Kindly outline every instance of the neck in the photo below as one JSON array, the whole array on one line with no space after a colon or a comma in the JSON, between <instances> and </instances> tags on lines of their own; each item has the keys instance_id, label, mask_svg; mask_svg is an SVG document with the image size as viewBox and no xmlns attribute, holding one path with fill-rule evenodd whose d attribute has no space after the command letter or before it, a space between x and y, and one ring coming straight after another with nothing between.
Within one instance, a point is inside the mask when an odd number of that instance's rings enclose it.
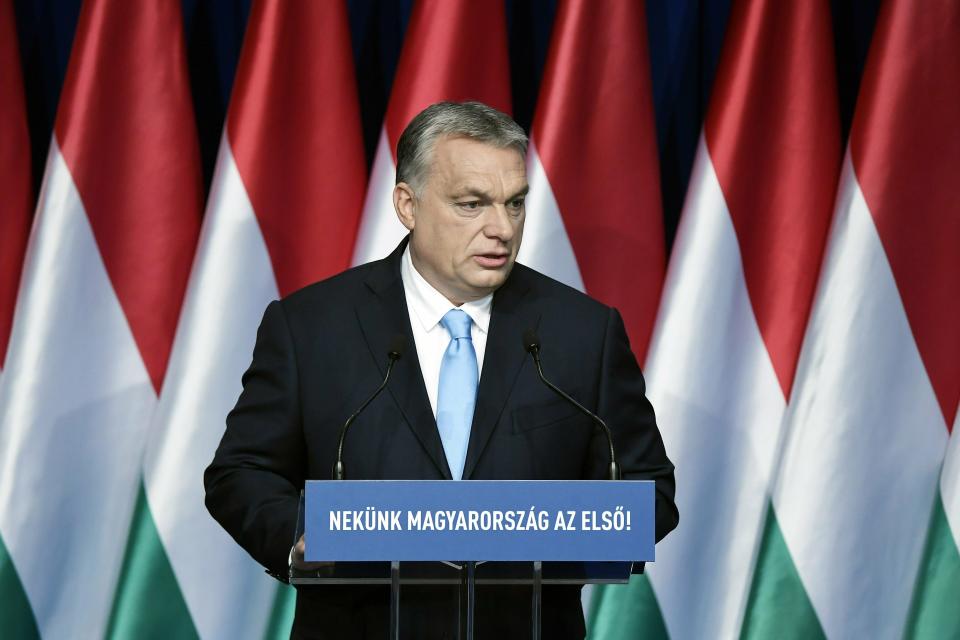
<instances>
[{"instance_id":1,"label":"neck","mask_svg":"<svg viewBox=\"0 0 960 640\"><path fill-rule=\"evenodd\" d=\"M425 269L420 262L413 246L411 244L410 249L411 261L414 269L428 284L447 299L450 303L456 307L460 307L466 302L483 297L481 296L471 298L460 294L454 294L445 287L439 284L428 269Z\"/></svg>"}]
</instances>

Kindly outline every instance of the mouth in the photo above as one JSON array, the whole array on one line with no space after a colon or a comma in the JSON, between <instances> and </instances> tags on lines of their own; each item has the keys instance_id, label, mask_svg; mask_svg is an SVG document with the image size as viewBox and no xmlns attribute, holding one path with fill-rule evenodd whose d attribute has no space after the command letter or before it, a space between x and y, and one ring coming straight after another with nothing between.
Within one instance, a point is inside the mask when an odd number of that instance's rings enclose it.
<instances>
[{"instance_id":1,"label":"mouth","mask_svg":"<svg viewBox=\"0 0 960 640\"><path fill-rule=\"evenodd\" d=\"M506 265L509 259L509 253L492 252L490 253L478 254L473 256L476 263L483 268L489 268L493 269L502 267Z\"/></svg>"}]
</instances>

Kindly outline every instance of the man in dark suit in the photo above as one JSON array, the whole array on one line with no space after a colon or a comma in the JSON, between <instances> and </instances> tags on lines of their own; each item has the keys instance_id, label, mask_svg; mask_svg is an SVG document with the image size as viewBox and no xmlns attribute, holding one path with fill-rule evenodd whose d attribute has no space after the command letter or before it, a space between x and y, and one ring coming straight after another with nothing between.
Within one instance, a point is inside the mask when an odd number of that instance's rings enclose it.
<instances>
[{"instance_id":1,"label":"man in dark suit","mask_svg":"<svg viewBox=\"0 0 960 640\"><path fill-rule=\"evenodd\" d=\"M406 353L397 363L388 387L351 426L343 458L349 477L357 479L586 479L605 477L608 461L605 439L592 422L541 384L521 341L526 329L539 334L545 370L555 383L609 422L624 478L656 480L656 540L676 527L673 468L666 455L619 312L515 262L524 225L526 135L508 116L479 103L439 103L418 114L400 137L394 205L409 235L388 258L349 270L270 304L261 323L251 365L243 378L243 392L227 420L226 432L205 477L207 507L217 520L254 558L279 578L303 558L302 540L291 552L301 488L307 479L327 479L336 457L337 436L345 419L383 379L390 345L399 336L406 337ZM388 587L335 586L299 587L293 636L338 638L383 637L387 629ZM453 637L457 619L456 590L436 587L403 588L403 637L415 638ZM530 630L529 588L492 587L478 590L477 638L523 638ZM583 638L584 626L578 587L546 587L543 597L544 638Z\"/></svg>"}]
</instances>

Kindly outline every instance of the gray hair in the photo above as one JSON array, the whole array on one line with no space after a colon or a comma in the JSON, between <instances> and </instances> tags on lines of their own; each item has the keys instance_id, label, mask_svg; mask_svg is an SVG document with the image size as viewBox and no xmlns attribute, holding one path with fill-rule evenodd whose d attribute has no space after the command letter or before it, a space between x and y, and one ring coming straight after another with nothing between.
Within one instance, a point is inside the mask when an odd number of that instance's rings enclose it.
<instances>
[{"instance_id":1,"label":"gray hair","mask_svg":"<svg viewBox=\"0 0 960 640\"><path fill-rule=\"evenodd\" d=\"M515 148L526 159L528 139L522 128L509 116L482 103L470 101L461 103L445 102L435 103L422 111L407 125L399 139L397 147L397 170L396 183L408 183L415 192L419 193L424 184L435 142L442 136L465 137L500 148Z\"/></svg>"}]
</instances>

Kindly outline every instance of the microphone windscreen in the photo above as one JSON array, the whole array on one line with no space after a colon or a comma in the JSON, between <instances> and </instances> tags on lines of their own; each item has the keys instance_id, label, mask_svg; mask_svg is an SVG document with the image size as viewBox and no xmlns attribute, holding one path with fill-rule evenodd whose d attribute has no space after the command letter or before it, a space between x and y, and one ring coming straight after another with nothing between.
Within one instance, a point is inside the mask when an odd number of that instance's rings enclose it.
<instances>
[{"instance_id":1,"label":"microphone windscreen","mask_svg":"<svg viewBox=\"0 0 960 640\"><path fill-rule=\"evenodd\" d=\"M533 328L527 328L523 334L523 345L526 352L531 352L539 348L539 340L537 334Z\"/></svg>"},{"instance_id":2,"label":"microphone windscreen","mask_svg":"<svg viewBox=\"0 0 960 640\"><path fill-rule=\"evenodd\" d=\"M398 359L403 355L406 348L407 342L406 336L398 333L394 335L390 343L388 354L391 358Z\"/></svg>"}]
</instances>

